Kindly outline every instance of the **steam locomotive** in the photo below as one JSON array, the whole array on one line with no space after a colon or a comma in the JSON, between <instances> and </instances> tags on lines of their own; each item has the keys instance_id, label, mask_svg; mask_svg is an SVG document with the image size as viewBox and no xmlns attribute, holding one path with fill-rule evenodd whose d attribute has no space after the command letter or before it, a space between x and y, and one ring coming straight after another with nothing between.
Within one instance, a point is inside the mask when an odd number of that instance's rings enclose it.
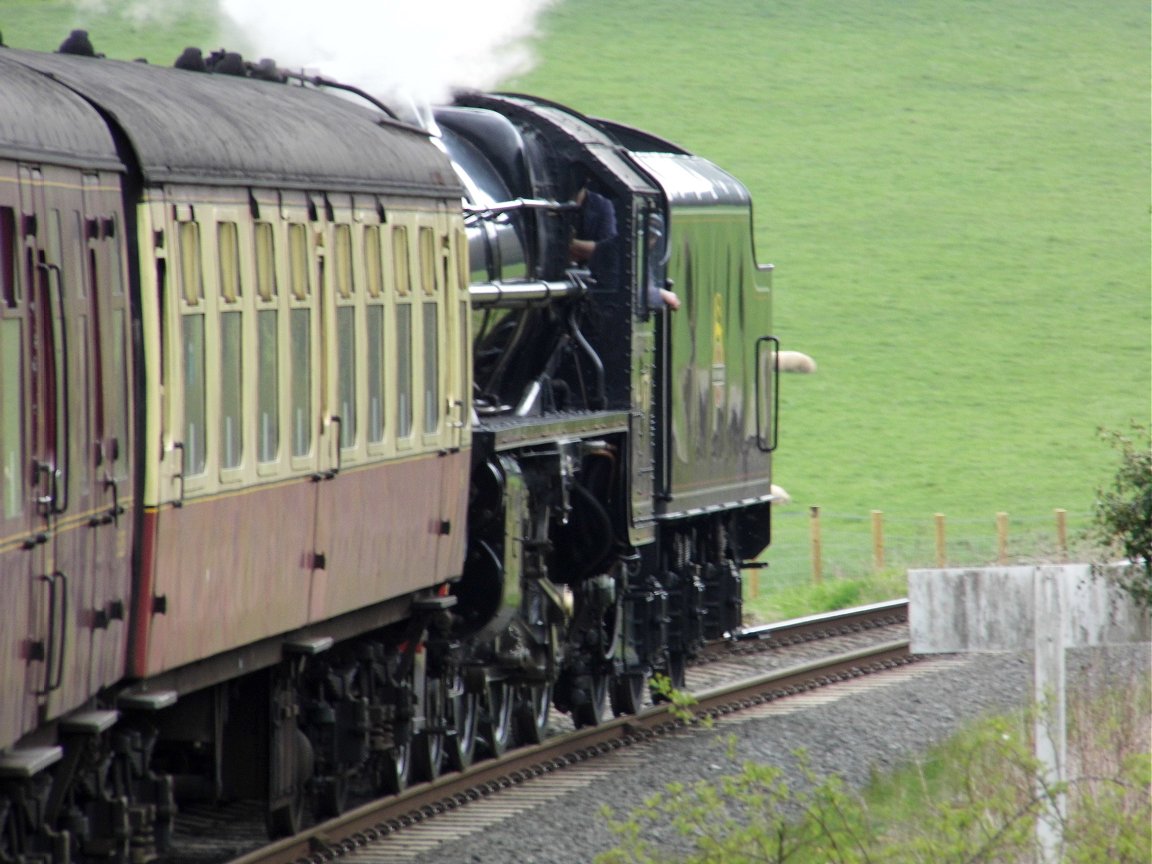
<instances>
[{"instance_id":1,"label":"steam locomotive","mask_svg":"<svg viewBox=\"0 0 1152 864\"><path fill-rule=\"evenodd\" d=\"M769 544L779 353L770 318L770 267L756 264L749 193L718 166L653 135L526 95L463 93L417 126L374 101L333 95L334 82L241 63L237 76L86 57L0 49L0 861L148 861L166 853L180 800L260 799L273 836L341 812L354 788L386 793L542 736L554 708L582 726L641 708L653 673L682 685L685 665L705 643L741 627L741 574ZM574 264L569 247L579 216L575 183L608 200L616 227L593 266ZM658 288L675 290L679 311L664 309Z\"/></svg>"}]
</instances>

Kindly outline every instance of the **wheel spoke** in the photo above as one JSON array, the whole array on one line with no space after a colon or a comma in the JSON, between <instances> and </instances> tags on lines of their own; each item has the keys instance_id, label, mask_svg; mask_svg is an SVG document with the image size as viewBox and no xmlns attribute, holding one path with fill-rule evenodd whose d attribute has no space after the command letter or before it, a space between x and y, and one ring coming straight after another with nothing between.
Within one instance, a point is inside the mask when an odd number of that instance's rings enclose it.
<instances>
[{"instance_id":1,"label":"wheel spoke","mask_svg":"<svg viewBox=\"0 0 1152 864\"><path fill-rule=\"evenodd\" d=\"M512 686L505 681L494 681L487 684L482 713L480 731L489 752L492 756L501 756L513 741L513 712L514 704Z\"/></svg>"},{"instance_id":2,"label":"wheel spoke","mask_svg":"<svg viewBox=\"0 0 1152 864\"><path fill-rule=\"evenodd\" d=\"M585 677L587 684L584 698L573 707L572 715L573 721L578 728L594 726L599 724L605 719L607 712L608 695L610 687L610 675L603 673L594 673Z\"/></svg>"},{"instance_id":3,"label":"wheel spoke","mask_svg":"<svg viewBox=\"0 0 1152 864\"><path fill-rule=\"evenodd\" d=\"M449 766L454 770L464 770L472 764L476 745L479 724L480 704L479 694L465 689L461 684L460 691L450 697L452 728L451 732L447 737L447 757Z\"/></svg>"},{"instance_id":4,"label":"wheel spoke","mask_svg":"<svg viewBox=\"0 0 1152 864\"><path fill-rule=\"evenodd\" d=\"M544 739L550 712L552 696L552 686L548 683L535 683L522 686L519 690L516 708L516 728L519 740L526 744L539 744Z\"/></svg>"},{"instance_id":5,"label":"wheel spoke","mask_svg":"<svg viewBox=\"0 0 1152 864\"><path fill-rule=\"evenodd\" d=\"M445 752L445 731L448 707L445 682L439 678L427 678L425 690L425 729L415 738L413 752L413 769L416 779L432 781L440 776Z\"/></svg>"},{"instance_id":6,"label":"wheel spoke","mask_svg":"<svg viewBox=\"0 0 1152 864\"><path fill-rule=\"evenodd\" d=\"M374 758L372 772L373 784L377 792L383 794L398 794L407 788L410 766L411 744L407 742L401 744L394 743L390 748Z\"/></svg>"},{"instance_id":7,"label":"wheel spoke","mask_svg":"<svg viewBox=\"0 0 1152 864\"><path fill-rule=\"evenodd\" d=\"M626 673L612 678L611 701L614 716L619 716L638 713L643 707L644 697L646 686L646 676L642 673Z\"/></svg>"}]
</instances>

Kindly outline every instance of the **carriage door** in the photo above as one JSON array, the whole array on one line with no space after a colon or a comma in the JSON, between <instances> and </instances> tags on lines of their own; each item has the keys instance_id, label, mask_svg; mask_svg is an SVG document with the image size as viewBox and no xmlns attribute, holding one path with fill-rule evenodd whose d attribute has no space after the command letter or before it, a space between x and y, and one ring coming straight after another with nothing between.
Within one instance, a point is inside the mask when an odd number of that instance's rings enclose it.
<instances>
[{"instance_id":1,"label":"carriage door","mask_svg":"<svg viewBox=\"0 0 1152 864\"><path fill-rule=\"evenodd\" d=\"M0 414L0 533L5 542L0 550L0 595L5 603L0 628L0 688L8 697L0 701L0 737L9 741L36 724L36 692L44 687L44 651L46 647L46 623L40 613L42 604L39 576L49 571L46 525L34 498L32 469L33 457L43 455L39 431L33 436L33 372L30 304L34 293L37 251L30 221L36 214L18 192L16 167L0 163L0 171L12 170L0 185L0 393L4 407ZM43 409L36 405L37 425Z\"/></svg>"},{"instance_id":2,"label":"carriage door","mask_svg":"<svg viewBox=\"0 0 1152 864\"><path fill-rule=\"evenodd\" d=\"M119 269L117 204L120 196L114 175L109 175L112 186L102 190L99 175L45 168L38 236L33 332L38 368L46 373L42 390L40 493L38 501L51 537L51 567L40 577L47 592L48 640L45 650L47 714L53 717L85 701L92 691L119 678L123 670L125 600L128 580L127 521L122 518L124 496L130 492L127 476L127 312Z\"/></svg>"},{"instance_id":3,"label":"carriage door","mask_svg":"<svg viewBox=\"0 0 1152 864\"><path fill-rule=\"evenodd\" d=\"M348 224L334 225L335 207L324 195L313 195L309 211L315 214L309 227L314 233L315 252L313 276L318 296L316 302L319 352L317 357L315 394L318 418L316 450L314 535L308 617L313 621L332 615L332 584L328 559L338 551L333 546L339 496L337 488L342 462L342 447L354 443L356 433L354 389L341 374L352 376L348 360L355 355L354 329L349 321L355 307L350 300L348 232ZM354 397L342 400L350 391Z\"/></svg>"},{"instance_id":4,"label":"carriage door","mask_svg":"<svg viewBox=\"0 0 1152 864\"><path fill-rule=\"evenodd\" d=\"M21 250L27 314L26 376L27 454L19 469L26 473L30 533L24 544L32 559L24 588L29 605L31 630L27 647L27 694L40 701L61 688L65 677L69 596L69 575L66 570L71 562L57 559L57 525L68 504L67 433L61 434L66 412L67 383L61 308L62 295L61 270L57 260L50 259L47 241L50 222L44 200L44 178L40 169L20 166L21 223Z\"/></svg>"},{"instance_id":5,"label":"carriage door","mask_svg":"<svg viewBox=\"0 0 1152 864\"><path fill-rule=\"evenodd\" d=\"M128 298L125 290L123 221L119 208L120 195L116 175L84 175L84 215L79 224L84 238L73 247L82 250L83 260L76 261L75 286L88 294L77 300L76 390L84 395L74 417L72 461L85 502L87 542L91 582L81 621L90 636L90 686L107 686L123 674L126 647L125 616L130 600L130 553L133 521L131 461L131 360Z\"/></svg>"}]
</instances>

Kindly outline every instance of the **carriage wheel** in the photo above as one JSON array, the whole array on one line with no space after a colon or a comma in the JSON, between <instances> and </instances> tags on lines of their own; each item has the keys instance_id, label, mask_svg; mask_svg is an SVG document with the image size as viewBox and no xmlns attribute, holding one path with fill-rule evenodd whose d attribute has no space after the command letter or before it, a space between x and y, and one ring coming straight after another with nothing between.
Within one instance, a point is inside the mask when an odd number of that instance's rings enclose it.
<instances>
[{"instance_id":1,"label":"carriage wheel","mask_svg":"<svg viewBox=\"0 0 1152 864\"><path fill-rule=\"evenodd\" d=\"M298 776L298 782L294 784L292 794L287 803L269 810L266 814L266 828L270 838L289 837L299 833L304 824L304 815L307 802L303 779ZM303 731L296 729L293 734L297 759L308 764L308 772L310 775L311 751L311 743ZM303 769L298 767L296 773L300 775Z\"/></svg>"},{"instance_id":2,"label":"carriage wheel","mask_svg":"<svg viewBox=\"0 0 1152 864\"><path fill-rule=\"evenodd\" d=\"M318 820L324 820L341 815L346 810L349 785L347 774L339 774L325 779L316 790L314 810Z\"/></svg>"}]
</instances>

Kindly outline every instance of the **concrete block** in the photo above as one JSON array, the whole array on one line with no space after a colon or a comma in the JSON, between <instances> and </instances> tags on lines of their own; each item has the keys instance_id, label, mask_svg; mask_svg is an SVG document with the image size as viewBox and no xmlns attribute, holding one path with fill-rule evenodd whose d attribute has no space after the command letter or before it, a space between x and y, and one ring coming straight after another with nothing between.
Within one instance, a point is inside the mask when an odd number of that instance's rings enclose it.
<instances>
[{"instance_id":1,"label":"concrete block","mask_svg":"<svg viewBox=\"0 0 1152 864\"><path fill-rule=\"evenodd\" d=\"M1152 640L1152 626L1147 609L1142 610L1107 577L1108 569L1084 564L1067 565L1041 565L908 571L909 619L911 650L916 653L945 653L1032 650L1039 626L1040 634L1058 633L1065 648ZM1050 620L1059 613L1060 621Z\"/></svg>"}]
</instances>

